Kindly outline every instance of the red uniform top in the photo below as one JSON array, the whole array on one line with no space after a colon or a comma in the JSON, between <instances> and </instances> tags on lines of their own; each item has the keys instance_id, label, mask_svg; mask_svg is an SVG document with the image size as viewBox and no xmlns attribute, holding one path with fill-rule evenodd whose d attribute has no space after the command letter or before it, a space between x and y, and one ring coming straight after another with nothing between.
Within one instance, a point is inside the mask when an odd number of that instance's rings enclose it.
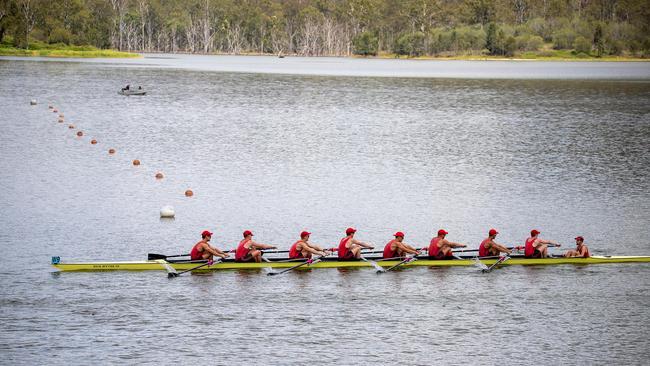
<instances>
[{"instance_id":1,"label":"red uniform top","mask_svg":"<svg viewBox=\"0 0 650 366\"><path fill-rule=\"evenodd\" d=\"M437 237L436 237L431 240L429 248L428 253L430 257L436 257L438 254L440 249L437 245L441 238ZM451 252L446 255L448 257L452 257L452 253Z\"/></svg>"},{"instance_id":2,"label":"red uniform top","mask_svg":"<svg viewBox=\"0 0 650 366\"><path fill-rule=\"evenodd\" d=\"M579 253L582 249L583 246L585 248L585 252L583 256L584 258L588 258L590 257L590 253L588 247L582 245L578 247L577 250Z\"/></svg>"},{"instance_id":3,"label":"red uniform top","mask_svg":"<svg viewBox=\"0 0 650 366\"><path fill-rule=\"evenodd\" d=\"M491 239L487 238L480 243L478 253L479 257L490 256L491 254L489 250L485 247L485 244Z\"/></svg>"},{"instance_id":4,"label":"red uniform top","mask_svg":"<svg viewBox=\"0 0 650 366\"><path fill-rule=\"evenodd\" d=\"M245 243L246 244L252 239L243 239L239 244L236 250L235 257L235 261L239 261L243 260L247 258L251 250L251 249L245 247Z\"/></svg>"},{"instance_id":5,"label":"red uniform top","mask_svg":"<svg viewBox=\"0 0 650 366\"><path fill-rule=\"evenodd\" d=\"M289 258L292 259L301 258L305 258L302 254L302 252L297 250L297 245L303 241L301 240L299 240L292 245L289 252Z\"/></svg>"},{"instance_id":6,"label":"red uniform top","mask_svg":"<svg viewBox=\"0 0 650 366\"><path fill-rule=\"evenodd\" d=\"M352 253L346 245L351 238L352 237L344 237L340 242L338 249L338 257L341 259L348 259L352 258Z\"/></svg>"},{"instance_id":7,"label":"red uniform top","mask_svg":"<svg viewBox=\"0 0 650 366\"><path fill-rule=\"evenodd\" d=\"M538 239L535 237L531 237L525 240L525 249L524 253L525 257L532 257L535 251L535 248L533 247L533 243Z\"/></svg>"},{"instance_id":8,"label":"red uniform top","mask_svg":"<svg viewBox=\"0 0 650 366\"><path fill-rule=\"evenodd\" d=\"M394 250L391 248L393 243L397 240L393 239L387 243L383 251L383 258L385 259L390 258L394 258L399 257L398 250L396 246Z\"/></svg>"},{"instance_id":9,"label":"red uniform top","mask_svg":"<svg viewBox=\"0 0 650 366\"><path fill-rule=\"evenodd\" d=\"M199 251L198 248L201 244L205 243L206 242L202 240L195 244L191 250L190 255L191 260L200 260L204 259L202 256L204 252L203 251Z\"/></svg>"}]
</instances>

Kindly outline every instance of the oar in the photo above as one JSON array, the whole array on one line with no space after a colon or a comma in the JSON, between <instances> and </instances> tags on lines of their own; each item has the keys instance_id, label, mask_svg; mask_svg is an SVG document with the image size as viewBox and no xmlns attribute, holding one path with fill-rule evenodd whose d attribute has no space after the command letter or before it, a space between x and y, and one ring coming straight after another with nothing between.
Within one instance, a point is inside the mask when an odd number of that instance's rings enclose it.
<instances>
[{"instance_id":1,"label":"oar","mask_svg":"<svg viewBox=\"0 0 650 366\"><path fill-rule=\"evenodd\" d=\"M360 259L370 264L376 269L378 273L387 271L384 268L379 265L374 261L368 259L363 256L360 256Z\"/></svg>"},{"instance_id":2,"label":"oar","mask_svg":"<svg viewBox=\"0 0 650 366\"><path fill-rule=\"evenodd\" d=\"M407 257L403 260L397 264L394 265L385 270L385 272L387 272L406 263L407 263L418 260L416 259L418 258L414 256L412 257ZM385 273L377 270L378 275L380 273Z\"/></svg>"},{"instance_id":3,"label":"oar","mask_svg":"<svg viewBox=\"0 0 650 366\"><path fill-rule=\"evenodd\" d=\"M484 273L489 272L498 265L510 259L511 258L507 255L506 255L502 257L501 257L493 264L489 267L485 269L482 269L483 274Z\"/></svg>"},{"instance_id":4,"label":"oar","mask_svg":"<svg viewBox=\"0 0 650 366\"><path fill-rule=\"evenodd\" d=\"M281 271L277 272L268 272L267 274L268 276L279 275L293 270L303 266L308 265L314 264L320 261L323 256L321 256L315 259L309 259L299 264Z\"/></svg>"},{"instance_id":5,"label":"oar","mask_svg":"<svg viewBox=\"0 0 650 366\"><path fill-rule=\"evenodd\" d=\"M207 262L198 266L180 272L176 272L171 266L169 266L168 271L168 277L170 278L177 277L182 274L185 273L207 266L211 266L215 264L222 262L220 260L214 261L211 260ZM169 272L169 268L172 268L173 272Z\"/></svg>"},{"instance_id":6,"label":"oar","mask_svg":"<svg viewBox=\"0 0 650 366\"><path fill-rule=\"evenodd\" d=\"M154 260L170 258L177 257L183 257L190 256L190 254L170 255L165 255L153 253L149 253L148 256L148 260Z\"/></svg>"}]
</instances>

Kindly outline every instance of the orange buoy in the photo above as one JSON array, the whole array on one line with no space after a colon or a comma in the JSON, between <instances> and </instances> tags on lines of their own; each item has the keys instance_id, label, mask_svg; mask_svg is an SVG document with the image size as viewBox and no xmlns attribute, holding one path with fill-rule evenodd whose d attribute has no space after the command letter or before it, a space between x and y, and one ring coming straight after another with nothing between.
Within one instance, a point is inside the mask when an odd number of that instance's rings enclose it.
<instances>
[{"instance_id":1,"label":"orange buoy","mask_svg":"<svg viewBox=\"0 0 650 366\"><path fill-rule=\"evenodd\" d=\"M158 179L162 179L164 176L161 172L157 172L155 175L155 178Z\"/></svg>"},{"instance_id":2,"label":"orange buoy","mask_svg":"<svg viewBox=\"0 0 650 366\"><path fill-rule=\"evenodd\" d=\"M59 118L58 121L58 123L63 123L64 121L64 119L63 118Z\"/></svg>"},{"instance_id":3,"label":"orange buoy","mask_svg":"<svg viewBox=\"0 0 650 366\"><path fill-rule=\"evenodd\" d=\"M83 136L83 132L82 131L78 131L76 135L80 137Z\"/></svg>"},{"instance_id":4,"label":"orange buoy","mask_svg":"<svg viewBox=\"0 0 650 366\"><path fill-rule=\"evenodd\" d=\"M136 160L133 160L132 164L135 166L139 166L140 165L140 161L138 159L134 159Z\"/></svg>"},{"instance_id":5,"label":"orange buoy","mask_svg":"<svg viewBox=\"0 0 650 366\"><path fill-rule=\"evenodd\" d=\"M115 153L115 149L111 148L108 150L109 155L110 154L114 154Z\"/></svg>"},{"instance_id":6,"label":"orange buoy","mask_svg":"<svg viewBox=\"0 0 650 366\"><path fill-rule=\"evenodd\" d=\"M185 191L185 196L188 197L192 197L194 193L193 192L193 191L188 189L188 190Z\"/></svg>"},{"instance_id":7,"label":"orange buoy","mask_svg":"<svg viewBox=\"0 0 650 366\"><path fill-rule=\"evenodd\" d=\"M95 144L97 144L97 140L93 139L92 139L90 143L94 145Z\"/></svg>"},{"instance_id":8,"label":"orange buoy","mask_svg":"<svg viewBox=\"0 0 650 366\"><path fill-rule=\"evenodd\" d=\"M67 127L70 129L74 129L76 127L72 124L71 124Z\"/></svg>"}]
</instances>

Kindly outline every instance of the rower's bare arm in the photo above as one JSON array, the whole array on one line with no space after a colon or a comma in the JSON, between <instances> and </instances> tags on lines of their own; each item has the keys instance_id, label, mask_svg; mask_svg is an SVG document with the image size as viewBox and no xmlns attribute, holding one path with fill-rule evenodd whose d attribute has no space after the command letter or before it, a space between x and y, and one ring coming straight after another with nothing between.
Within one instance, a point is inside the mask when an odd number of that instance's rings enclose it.
<instances>
[{"instance_id":1,"label":"rower's bare arm","mask_svg":"<svg viewBox=\"0 0 650 366\"><path fill-rule=\"evenodd\" d=\"M277 247L272 245L259 243L255 242L252 242L251 245L252 248L257 249L277 249Z\"/></svg>"},{"instance_id":2,"label":"rower's bare arm","mask_svg":"<svg viewBox=\"0 0 650 366\"><path fill-rule=\"evenodd\" d=\"M207 251L216 256L218 256L222 258L225 258L229 256L229 254L222 251L215 247L209 246L208 244Z\"/></svg>"},{"instance_id":3,"label":"rower's bare arm","mask_svg":"<svg viewBox=\"0 0 650 366\"><path fill-rule=\"evenodd\" d=\"M316 244L309 243L308 246L309 246L314 249L321 252L323 251L323 248L320 246Z\"/></svg>"},{"instance_id":4,"label":"rower's bare arm","mask_svg":"<svg viewBox=\"0 0 650 366\"><path fill-rule=\"evenodd\" d=\"M418 254L418 251L413 247L405 243L397 243L397 245L401 250L406 252L410 254Z\"/></svg>"},{"instance_id":5,"label":"rower's bare arm","mask_svg":"<svg viewBox=\"0 0 650 366\"><path fill-rule=\"evenodd\" d=\"M553 241L549 240L538 239L538 243L540 244L544 244L553 246L560 247L560 244L557 243Z\"/></svg>"},{"instance_id":6,"label":"rower's bare arm","mask_svg":"<svg viewBox=\"0 0 650 366\"><path fill-rule=\"evenodd\" d=\"M449 246L453 248L462 248L467 247L467 245L459 243L452 242L448 242Z\"/></svg>"},{"instance_id":7,"label":"rower's bare arm","mask_svg":"<svg viewBox=\"0 0 650 366\"><path fill-rule=\"evenodd\" d=\"M374 248L371 244L363 242L357 241L359 240L352 239L352 243L355 244L359 245L367 249L372 249Z\"/></svg>"},{"instance_id":8,"label":"rower's bare arm","mask_svg":"<svg viewBox=\"0 0 650 366\"><path fill-rule=\"evenodd\" d=\"M511 250L506 247L505 245L499 244L495 242L492 242L493 245L501 252L511 253Z\"/></svg>"},{"instance_id":9,"label":"rower's bare arm","mask_svg":"<svg viewBox=\"0 0 650 366\"><path fill-rule=\"evenodd\" d=\"M304 246L305 250L306 250L312 254L320 255L324 255L323 251L322 250L318 250L311 246L307 245Z\"/></svg>"}]
</instances>

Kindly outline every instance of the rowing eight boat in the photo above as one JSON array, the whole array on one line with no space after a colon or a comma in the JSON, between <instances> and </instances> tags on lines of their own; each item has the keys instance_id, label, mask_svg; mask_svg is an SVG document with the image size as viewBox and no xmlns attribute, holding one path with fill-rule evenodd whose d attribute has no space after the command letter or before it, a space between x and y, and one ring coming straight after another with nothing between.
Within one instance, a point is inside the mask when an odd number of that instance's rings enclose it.
<instances>
[{"instance_id":1,"label":"rowing eight boat","mask_svg":"<svg viewBox=\"0 0 650 366\"><path fill-rule=\"evenodd\" d=\"M59 257L52 257L52 265L60 271L122 271L165 270L165 264L169 265L179 271L188 270L206 261L171 261L159 260L137 261L93 262L76 262L69 263L61 262ZM588 258L577 257L569 258L562 257L538 259L513 256L511 259L500 264L504 266L519 265L545 265L574 264L578 265L616 263L650 263L650 256L595 256ZM276 268L289 268L301 262L275 259L270 259L270 262L254 263L241 263L230 260L225 260L214 265L201 268L201 271ZM419 257L417 261L413 261L401 265L401 267L432 267L469 266L476 265L472 257L463 257L463 259L445 260L436 260ZM371 267L370 263L363 261L341 261L336 258L324 258L319 262L311 265L306 268L348 268ZM383 267L388 268L400 263L403 259L387 260L382 260L378 258L368 258L376 261ZM499 258L481 259L481 262L488 266L494 264Z\"/></svg>"}]
</instances>

